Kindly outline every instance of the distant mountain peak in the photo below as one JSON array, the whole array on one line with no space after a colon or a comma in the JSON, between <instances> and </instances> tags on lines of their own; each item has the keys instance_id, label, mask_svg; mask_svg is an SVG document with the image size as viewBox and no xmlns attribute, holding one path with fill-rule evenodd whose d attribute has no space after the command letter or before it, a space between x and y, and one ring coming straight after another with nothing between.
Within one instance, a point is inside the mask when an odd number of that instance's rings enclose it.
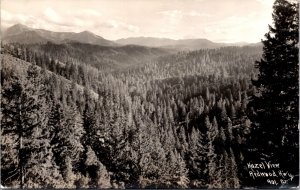
<instances>
[{"instance_id":1,"label":"distant mountain peak","mask_svg":"<svg viewBox=\"0 0 300 190\"><path fill-rule=\"evenodd\" d=\"M85 30L85 31L80 32L80 34L93 34L93 35L95 34L89 31Z\"/></svg>"},{"instance_id":2,"label":"distant mountain peak","mask_svg":"<svg viewBox=\"0 0 300 190\"><path fill-rule=\"evenodd\" d=\"M84 36L85 37L94 37L102 39L104 39L104 38L93 33L89 31L85 30L86 31L83 31L77 34Z\"/></svg>"},{"instance_id":3,"label":"distant mountain peak","mask_svg":"<svg viewBox=\"0 0 300 190\"><path fill-rule=\"evenodd\" d=\"M20 28L31 29L27 26L19 23L17 24L16 24L10 27L11 28Z\"/></svg>"},{"instance_id":4,"label":"distant mountain peak","mask_svg":"<svg viewBox=\"0 0 300 190\"><path fill-rule=\"evenodd\" d=\"M32 29L27 26L22 24L16 24L12 26L8 28L7 27L6 34L9 35L14 35L27 31L31 30Z\"/></svg>"}]
</instances>

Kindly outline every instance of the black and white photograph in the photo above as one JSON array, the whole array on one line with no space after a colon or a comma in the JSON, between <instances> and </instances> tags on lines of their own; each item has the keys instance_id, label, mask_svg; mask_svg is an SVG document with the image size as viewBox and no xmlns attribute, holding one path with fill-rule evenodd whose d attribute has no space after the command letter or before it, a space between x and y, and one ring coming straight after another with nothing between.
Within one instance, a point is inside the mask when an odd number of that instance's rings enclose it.
<instances>
[{"instance_id":1,"label":"black and white photograph","mask_svg":"<svg viewBox=\"0 0 300 190\"><path fill-rule=\"evenodd\" d=\"M0 134L1 140L0 189L6 189L270 189L299 189L299 2L295 0L0 0L1 52L1 95Z\"/></svg>"}]
</instances>

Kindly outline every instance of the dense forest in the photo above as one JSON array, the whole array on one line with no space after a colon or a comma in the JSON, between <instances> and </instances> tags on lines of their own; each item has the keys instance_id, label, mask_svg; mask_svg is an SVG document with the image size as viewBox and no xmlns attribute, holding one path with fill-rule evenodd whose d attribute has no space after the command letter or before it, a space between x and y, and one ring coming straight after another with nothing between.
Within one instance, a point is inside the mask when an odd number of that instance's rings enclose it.
<instances>
[{"instance_id":1,"label":"dense forest","mask_svg":"<svg viewBox=\"0 0 300 190\"><path fill-rule=\"evenodd\" d=\"M56 181L44 181L49 185L57 183L63 187L75 187L76 183L80 186L102 187L100 183L114 181L130 187L140 186L144 187L159 184L163 187L187 187L191 184L197 187L240 187L238 164L244 158L241 150L250 122L244 117L247 104L247 97L254 92L249 79L254 72L253 62L260 57L261 48L253 47L231 47L214 50L201 50L193 52L184 52L164 57L139 67L111 72L104 72L86 64L66 63L59 62L45 55L38 55L21 45L14 44L3 47L2 76L3 95L2 100L7 106L3 107L3 115L18 114L19 120L11 119L2 120L3 128L14 126L7 137L16 138L15 143L3 149L3 154L13 155L14 146L19 146L18 123L21 124L23 145L27 141L38 141L28 146L28 153L36 150L39 156L32 159L39 163L47 163L46 174L40 178L44 180L50 171L58 176L52 176ZM5 165L8 171L3 169L2 173L13 171L19 159L15 158ZM26 173L30 171L30 158L22 159L26 168ZM24 125L25 120L29 124L34 122L38 127ZM18 182L10 173L8 180ZM26 177L23 185L31 187ZM12 108L22 103L22 108ZM226 179L222 172L229 172ZM40 184L34 180L31 184ZM45 160L48 153L50 160Z\"/></svg>"},{"instance_id":2,"label":"dense forest","mask_svg":"<svg viewBox=\"0 0 300 190\"><path fill-rule=\"evenodd\" d=\"M1 44L1 181L4 186L22 188L153 188L240 188L259 185L266 185L265 181L257 184L250 178L247 169L247 163L256 155L254 134L262 138L260 128L255 127L259 121L252 110L258 102L255 98L260 87L257 83L262 82L262 67L254 67L257 60L268 61L267 40L260 46L228 47L190 51L172 52L135 46L109 47L71 42L64 44L33 44L5 43ZM285 145L288 151L298 146L297 137L292 136L293 147ZM297 164L297 156L289 159ZM293 164L293 175L298 174ZM145 50L149 56L143 56ZM132 58L133 54L139 56Z\"/></svg>"}]
</instances>

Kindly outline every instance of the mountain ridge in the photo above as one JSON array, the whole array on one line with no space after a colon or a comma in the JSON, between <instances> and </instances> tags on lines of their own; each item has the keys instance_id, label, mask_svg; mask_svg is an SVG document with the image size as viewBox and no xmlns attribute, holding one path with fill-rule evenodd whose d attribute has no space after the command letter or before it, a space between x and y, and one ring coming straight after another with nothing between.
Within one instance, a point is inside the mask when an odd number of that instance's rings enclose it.
<instances>
[{"instance_id":1,"label":"mountain ridge","mask_svg":"<svg viewBox=\"0 0 300 190\"><path fill-rule=\"evenodd\" d=\"M134 45L167 49L182 51L191 51L201 49L211 49L229 46L259 46L261 42L255 43L240 42L234 43L222 43L214 42L210 40L204 38L186 39L182 39L176 40L168 38L148 37L135 37L123 38L112 41L113 40L108 40L98 35L86 30L78 33L72 32L56 32L48 30L31 28L25 25L20 24L16 24L6 29L3 33L2 41L5 43L14 43L14 42L27 44L40 43L44 44L48 42L59 44L73 42L77 42L103 46L117 46Z\"/></svg>"},{"instance_id":2,"label":"mountain ridge","mask_svg":"<svg viewBox=\"0 0 300 190\"><path fill-rule=\"evenodd\" d=\"M176 40L167 38L145 37L130 37L128 38L122 38L115 41L115 42L120 44L123 45L128 45L130 44L135 45L139 45L151 47L158 47L175 49L186 50L208 49L210 49L229 46L240 46L257 45L260 43L235 42L237 43L222 43L214 42L210 40L204 38L186 39L182 39Z\"/></svg>"},{"instance_id":3,"label":"mountain ridge","mask_svg":"<svg viewBox=\"0 0 300 190\"><path fill-rule=\"evenodd\" d=\"M8 28L3 32L3 36L2 41L5 43L10 43L19 42L27 44L36 43L45 43L49 41L53 43L64 43L67 41L74 41L84 43L88 43L96 45L107 46L115 46L119 45L112 41L108 40L89 31L84 31L76 33L74 32L54 32L49 30L41 29L35 29L21 24L17 24Z\"/></svg>"}]
</instances>

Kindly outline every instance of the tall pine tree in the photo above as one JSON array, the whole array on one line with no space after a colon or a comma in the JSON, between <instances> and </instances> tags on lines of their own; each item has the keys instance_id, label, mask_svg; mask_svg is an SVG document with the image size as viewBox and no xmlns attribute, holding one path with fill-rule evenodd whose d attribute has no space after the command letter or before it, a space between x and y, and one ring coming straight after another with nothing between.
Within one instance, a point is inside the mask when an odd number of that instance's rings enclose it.
<instances>
[{"instance_id":1,"label":"tall pine tree","mask_svg":"<svg viewBox=\"0 0 300 190\"><path fill-rule=\"evenodd\" d=\"M298 126L298 103L299 105L298 96L298 76L298 46L299 38L298 33L299 21L298 4L287 0L275 0L273 7L273 17L274 25L269 27L269 32L265 35L266 39L262 41L263 45L263 51L262 60L255 62L259 72L257 79L253 80L253 85L257 88L257 92L252 98L249 104L251 111L249 115L253 124L249 145L250 154L248 156L249 161L257 162L263 160L279 163L281 167L296 175L298 172L299 159L298 149L299 145Z\"/></svg>"}]
</instances>

